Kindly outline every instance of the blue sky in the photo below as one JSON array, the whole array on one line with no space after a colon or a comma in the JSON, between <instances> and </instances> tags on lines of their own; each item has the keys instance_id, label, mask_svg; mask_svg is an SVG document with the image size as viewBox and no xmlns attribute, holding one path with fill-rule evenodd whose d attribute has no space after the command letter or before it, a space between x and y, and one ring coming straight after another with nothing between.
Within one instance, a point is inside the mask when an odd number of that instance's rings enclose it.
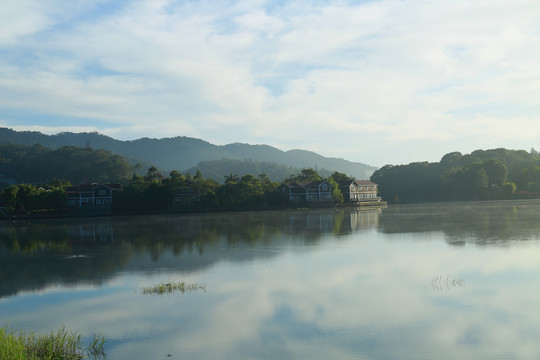
<instances>
[{"instance_id":1,"label":"blue sky","mask_svg":"<svg viewBox=\"0 0 540 360\"><path fill-rule=\"evenodd\" d=\"M283 150L298 148L378 166L423 161L437 161L448 152L502 147L528 150L540 147L540 6L537 0L417 1L402 0L358 1L191 1L157 0L124 1L94 0L19 0L0 3L0 126L52 134L64 131L97 131L122 140L150 137L194 136L220 145L235 142L272 145Z\"/></svg>"}]
</instances>

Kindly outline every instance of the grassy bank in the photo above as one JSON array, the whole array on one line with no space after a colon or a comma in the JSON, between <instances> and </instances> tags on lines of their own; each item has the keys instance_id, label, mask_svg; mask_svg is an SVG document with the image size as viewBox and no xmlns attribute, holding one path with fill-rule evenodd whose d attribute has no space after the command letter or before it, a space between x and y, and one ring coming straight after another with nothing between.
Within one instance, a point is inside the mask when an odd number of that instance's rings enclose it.
<instances>
[{"instance_id":1,"label":"grassy bank","mask_svg":"<svg viewBox=\"0 0 540 360\"><path fill-rule=\"evenodd\" d=\"M52 332L46 335L40 335L30 332L15 331L8 327L2 327L0 330L0 359L5 360L31 360L54 359L73 360L85 358L89 358L100 359L105 358L104 348L105 338L99 335L94 335L92 342L87 347L83 346L81 335L67 330L64 327L56 332Z\"/></svg>"}]
</instances>

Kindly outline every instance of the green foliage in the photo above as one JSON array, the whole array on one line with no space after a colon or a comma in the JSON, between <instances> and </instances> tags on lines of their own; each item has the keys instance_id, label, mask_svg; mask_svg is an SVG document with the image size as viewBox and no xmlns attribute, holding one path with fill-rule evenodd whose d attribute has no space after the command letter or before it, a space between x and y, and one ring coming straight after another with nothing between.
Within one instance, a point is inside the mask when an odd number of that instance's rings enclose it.
<instances>
[{"instance_id":1,"label":"green foliage","mask_svg":"<svg viewBox=\"0 0 540 360\"><path fill-rule=\"evenodd\" d=\"M143 138L131 141L120 141L95 132L89 133L72 133L66 132L55 135L45 135L38 132L19 132L4 128L0 128L0 144L9 143L30 145L39 144L51 148L58 148L69 145L74 145L80 147L90 146L96 149L104 149L120 155L129 160L134 166L138 163L143 164L142 169L146 169L150 164L154 164L157 168L168 170L179 169L192 174L198 169L207 177L219 182L231 171L242 176L248 174L253 174L257 176L262 173L266 173L272 181L281 181L299 168L310 166L320 169L332 169L352 174L358 178L365 178L370 176L376 168L365 164L333 158L327 158L313 152L302 150L283 151L266 145L233 144L218 146L197 138L181 137L158 139ZM129 169L139 175L140 167ZM95 181L108 182L113 181L95 179ZM322 176L330 176L329 173Z\"/></svg>"},{"instance_id":2,"label":"green foliage","mask_svg":"<svg viewBox=\"0 0 540 360\"><path fill-rule=\"evenodd\" d=\"M73 183L98 182L118 182L129 178L131 171L130 165L120 156L104 150L94 150L90 148L80 148L72 146L65 146L54 150L38 145L31 146L4 144L0 146L0 173L7 177L17 178L26 183L44 182L48 179L65 179Z\"/></svg>"},{"instance_id":3,"label":"green foliage","mask_svg":"<svg viewBox=\"0 0 540 360\"><path fill-rule=\"evenodd\" d=\"M273 181L280 181L284 179L297 171L296 168L286 165L273 162L246 160L222 159L221 160L203 161L198 163L196 167L189 168L186 172L194 175L198 170L207 178L213 179L218 182L222 182L225 176L231 173L237 174L240 176L252 174L256 176L264 174Z\"/></svg>"},{"instance_id":4,"label":"green foliage","mask_svg":"<svg viewBox=\"0 0 540 360\"><path fill-rule=\"evenodd\" d=\"M144 287L140 290L143 295L158 294L156 295L170 294L176 292L182 292L180 293L190 292L194 291L201 290L205 291L206 289L205 285L196 284L194 283L190 284L183 282L171 282L167 283L160 283L156 285L148 287Z\"/></svg>"},{"instance_id":5,"label":"green foliage","mask_svg":"<svg viewBox=\"0 0 540 360\"><path fill-rule=\"evenodd\" d=\"M511 182L505 182L502 187L501 192L504 198L509 198L515 193L517 188L516 187L515 183Z\"/></svg>"},{"instance_id":6,"label":"green foliage","mask_svg":"<svg viewBox=\"0 0 540 360\"><path fill-rule=\"evenodd\" d=\"M42 187L37 187L33 185L24 184L12 185L5 188L0 194L0 205L6 208L8 214L15 215L27 215L35 213L39 211L46 211L54 213L62 213L67 211L67 197L65 193L64 188L48 186Z\"/></svg>"},{"instance_id":7,"label":"green foliage","mask_svg":"<svg viewBox=\"0 0 540 360\"><path fill-rule=\"evenodd\" d=\"M284 181L289 182L306 182L321 181L322 179L321 175L315 170L311 168L304 168L297 174L291 176Z\"/></svg>"},{"instance_id":8,"label":"green foliage","mask_svg":"<svg viewBox=\"0 0 540 360\"><path fill-rule=\"evenodd\" d=\"M385 200L410 202L427 201L488 199L508 198L518 190L523 190L533 192L540 191L536 184L540 184L540 155L536 152L531 152L500 149L491 150L477 150L467 155L456 152L445 154L439 163L413 163L406 165L387 165L377 171L372 175L371 180L379 185L379 191Z\"/></svg>"},{"instance_id":9,"label":"green foliage","mask_svg":"<svg viewBox=\"0 0 540 360\"><path fill-rule=\"evenodd\" d=\"M149 168L145 177L144 178L145 181L148 182L158 182L162 180L164 178L163 177L159 172L156 167L153 166Z\"/></svg>"},{"instance_id":10,"label":"green foliage","mask_svg":"<svg viewBox=\"0 0 540 360\"><path fill-rule=\"evenodd\" d=\"M101 359L105 358L104 346L105 342L105 338L99 335L95 335L91 343L87 347L83 346L81 335L62 328L55 333L52 332L47 335L37 335L34 333L16 332L5 326L0 329L0 358L4 360L34 360L55 359L76 360L91 357L97 359Z\"/></svg>"},{"instance_id":11,"label":"green foliage","mask_svg":"<svg viewBox=\"0 0 540 360\"><path fill-rule=\"evenodd\" d=\"M440 167L436 164L425 162L419 163L412 163L408 165L387 165L378 170L372 175L371 180L378 185L379 192L387 201L403 201L407 202L422 201L428 201L440 191Z\"/></svg>"},{"instance_id":12,"label":"green foliage","mask_svg":"<svg viewBox=\"0 0 540 360\"><path fill-rule=\"evenodd\" d=\"M340 189L339 190L339 185L333 177L331 177L326 180L331 186L331 191L332 197L335 203L337 204L341 204L344 202L344 198L342 193Z\"/></svg>"},{"instance_id":13,"label":"green foliage","mask_svg":"<svg viewBox=\"0 0 540 360\"><path fill-rule=\"evenodd\" d=\"M342 183L350 183L355 180L355 179L343 173L338 172L336 171L329 177L331 178L336 182L339 184Z\"/></svg>"},{"instance_id":14,"label":"green foliage","mask_svg":"<svg viewBox=\"0 0 540 360\"><path fill-rule=\"evenodd\" d=\"M261 173L257 176L250 174L239 176L231 172L224 177L223 185L218 184L215 180L205 178L199 169L194 175L188 174L184 175L174 170L167 177L163 176L156 167L151 166L143 177L133 172L129 181L124 183L123 190L113 192L112 210L116 212L129 212L138 213L143 212L186 211L281 208L289 204L287 195L276 190L280 183L272 181L266 173ZM60 213L67 211L67 197L64 189L71 184L69 180L60 180L58 174L51 174L50 185L43 187L25 184L14 186L7 186L0 195L0 205L4 206L8 213L15 215L29 215L37 212ZM113 160L119 158L102 151L65 147L53 151L39 146L34 146L30 150L35 153L54 155L66 163L66 168L74 171L76 175L67 178L76 178L89 175L82 168L74 169L65 158L68 154L79 162L85 162L81 157L93 158L103 156L114 164ZM301 170L298 174L291 176L286 180L302 182L322 181L322 177L315 169L307 168ZM329 180L332 185L332 195L336 203L343 203L343 197L334 178L330 177ZM334 177L338 179L349 178L344 174L335 171ZM37 161L38 156L30 156L26 163ZM127 165L124 172L129 174L132 169ZM20 155L30 149L21 147ZM101 171L107 172L107 167L101 167ZM87 159L86 164L96 163ZM103 176L100 178L110 178L110 176Z\"/></svg>"}]
</instances>

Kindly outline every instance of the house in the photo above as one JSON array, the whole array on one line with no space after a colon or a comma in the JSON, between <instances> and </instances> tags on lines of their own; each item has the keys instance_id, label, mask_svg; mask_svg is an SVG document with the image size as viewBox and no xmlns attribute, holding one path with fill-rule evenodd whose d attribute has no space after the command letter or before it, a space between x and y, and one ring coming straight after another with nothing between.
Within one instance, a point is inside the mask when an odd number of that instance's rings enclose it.
<instances>
[{"instance_id":1,"label":"house","mask_svg":"<svg viewBox=\"0 0 540 360\"><path fill-rule=\"evenodd\" d=\"M287 194L289 202L300 203L328 202L332 201L331 186L327 181L314 181L312 182L294 182L284 183L279 186L277 191Z\"/></svg>"},{"instance_id":2,"label":"house","mask_svg":"<svg viewBox=\"0 0 540 360\"><path fill-rule=\"evenodd\" d=\"M343 196L345 202L349 202L354 203L372 201L380 202L381 198L377 196L377 184L374 183L368 180L354 180L352 181L343 182L339 184L339 188Z\"/></svg>"},{"instance_id":3,"label":"house","mask_svg":"<svg viewBox=\"0 0 540 360\"><path fill-rule=\"evenodd\" d=\"M174 196L173 201L174 204L182 204L189 203L195 201L200 201L200 197L198 193L196 193L195 189L193 186L187 185L189 186L184 186L177 191Z\"/></svg>"},{"instance_id":4,"label":"house","mask_svg":"<svg viewBox=\"0 0 540 360\"><path fill-rule=\"evenodd\" d=\"M103 184L94 183L90 184L84 184L76 186L71 186L66 189L67 200L69 207L82 208L110 208L113 200L113 192L121 189L121 184Z\"/></svg>"}]
</instances>

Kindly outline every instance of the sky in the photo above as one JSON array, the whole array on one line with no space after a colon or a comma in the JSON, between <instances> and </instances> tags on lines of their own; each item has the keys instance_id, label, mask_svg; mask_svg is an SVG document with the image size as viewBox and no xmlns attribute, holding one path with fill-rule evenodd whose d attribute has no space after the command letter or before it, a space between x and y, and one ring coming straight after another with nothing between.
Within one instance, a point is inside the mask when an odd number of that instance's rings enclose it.
<instances>
[{"instance_id":1,"label":"sky","mask_svg":"<svg viewBox=\"0 0 540 360\"><path fill-rule=\"evenodd\" d=\"M184 136L199 138L220 146L231 143L267 144L282 150L302 149L375 166L439 160L446 153L457 151L467 154L477 149L507 148L521 150L540 149L540 2L536 0L434 0L322 1L132 0L5 0L0 2L0 127L49 133L95 131L122 140Z\"/></svg>"}]
</instances>

